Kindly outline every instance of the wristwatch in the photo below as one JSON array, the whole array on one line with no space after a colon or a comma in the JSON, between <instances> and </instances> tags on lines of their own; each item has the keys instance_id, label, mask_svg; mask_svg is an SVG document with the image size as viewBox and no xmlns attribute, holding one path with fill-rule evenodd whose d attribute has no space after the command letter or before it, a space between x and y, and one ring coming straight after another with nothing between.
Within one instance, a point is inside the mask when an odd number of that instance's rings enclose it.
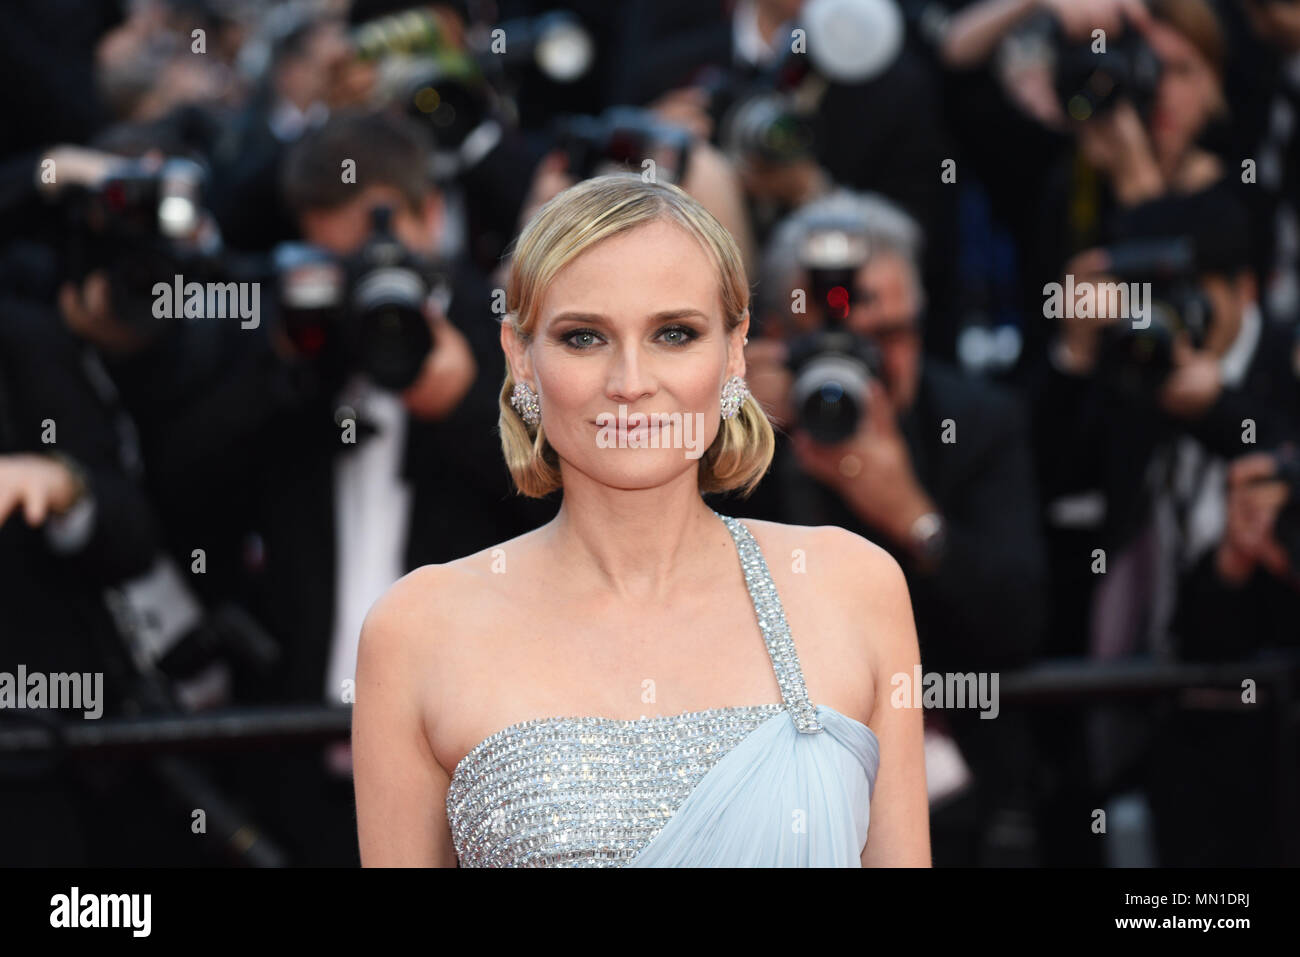
<instances>
[{"instance_id":1,"label":"wristwatch","mask_svg":"<svg viewBox=\"0 0 1300 957\"><path fill-rule=\"evenodd\" d=\"M937 512L928 512L917 518L910 529L909 538L913 555L922 566L928 569L936 567L940 561L946 548L946 525L941 515Z\"/></svg>"}]
</instances>

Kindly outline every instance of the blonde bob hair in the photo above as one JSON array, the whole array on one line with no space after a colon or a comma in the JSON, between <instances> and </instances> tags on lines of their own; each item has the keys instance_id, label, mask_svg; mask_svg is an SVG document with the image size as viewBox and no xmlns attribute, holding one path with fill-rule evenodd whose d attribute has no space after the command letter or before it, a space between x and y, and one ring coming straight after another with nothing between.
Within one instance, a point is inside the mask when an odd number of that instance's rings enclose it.
<instances>
[{"instance_id":1,"label":"blonde bob hair","mask_svg":"<svg viewBox=\"0 0 1300 957\"><path fill-rule=\"evenodd\" d=\"M511 325L522 344L528 345L534 334L544 293L562 268L600 241L652 222L665 221L681 226L699 242L717 270L726 331L732 332L748 313L750 292L741 255L733 236L696 200L674 185L645 182L637 173L619 173L587 179L558 194L538 210L515 240L506 293L507 314L502 321ZM699 491L720 492L739 488L748 497L771 464L776 442L770 420L751 395L732 418L722 420L717 437L699 460ZM559 460L540 423L532 433L509 402L515 383L508 364L499 399L499 428L504 456L518 492L539 499L561 487Z\"/></svg>"}]
</instances>

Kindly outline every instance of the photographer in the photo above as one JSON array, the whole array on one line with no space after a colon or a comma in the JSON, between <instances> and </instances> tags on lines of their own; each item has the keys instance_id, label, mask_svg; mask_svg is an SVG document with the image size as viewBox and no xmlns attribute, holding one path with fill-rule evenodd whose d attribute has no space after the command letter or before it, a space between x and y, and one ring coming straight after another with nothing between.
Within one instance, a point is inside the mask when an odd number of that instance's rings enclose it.
<instances>
[{"instance_id":1,"label":"photographer","mask_svg":"<svg viewBox=\"0 0 1300 957\"><path fill-rule=\"evenodd\" d=\"M1232 462L1227 475L1226 527L1217 547L1207 552L1184 577L1172 625L1185 658L1196 660L1237 660L1270 649L1297 648L1297 623L1300 619L1300 557L1297 553L1297 516L1300 512L1300 486L1295 449L1280 453L1251 453Z\"/></svg>"},{"instance_id":2,"label":"photographer","mask_svg":"<svg viewBox=\"0 0 1300 957\"><path fill-rule=\"evenodd\" d=\"M1223 501L1218 486L1225 462L1255 447L1270 448L1296 433L1296 417L1289 331L1263 320L1257 303L1245 211L1226 194L1213 191L1155 200L1129 211L1117 224L1115 246L1081 253L1071 264L1067 281L1099 291L1118 279L1151 291L1146 316L1109 314L1099 292L1097 318L1066 318L1033 387L1035 446L1051 531L1057 616L1053 630L1065 650L1112 658L1144 650L1169 653L1166 634L1179 572L1197 561L1216 539L1223 524ZM1095 574L1095 549L1105 550L1108 574Z\"/></svg>"},{"instance_id":3,"label":"photographer","mask_svg":"<svg viewBox=\"0 0 1300 957\"><path fill-rule=\"evenodd\" d=\"M214 208L226 241L239 249L262 250L295 235L291 213L284 207L275 177L287 151L306 131L320 125L333 109L359 102L372 81L367 70L355 63L342 20L304 15L298 21L272 20L269 65L250 99L213 153Z\"/></svg>"},{"instance_id":4,"label":"photographer","mask_svg":"<svg viewBox=\"0 0 1300 957\"><path fill-rule=\"evenodd\" d=\"M774 265L801 262L801 247L815 231L823 214L831 214L862 238L869 254L843 275L852 277L832 306L811 295L808 315L800 318L800 333L830 326L828 311L844 311L840 326L878 348L881 368L868 387L866 410L853 434L836 443L816 442L804 427L790 393L796 378L785 365L792 346L771 323L754 345L750 378L777 422L792 429L793 472L774 466L779 481L791 481L790 498L799 514L788 519L805 524L845 522L893 552L903 564L915 595L922 645L937 668L947 662L972 667L1028 658L1038 641L1042 606L1039 596L1041 547L1034 518L1035 497L1022 417L1013 399L995 388L962 375L942 361L922 357L920 337L925 300L918 273L920 230L904 212L878 196L840 193L802 208L779 229L767 260ZM807 288L807 271L775 283L777 289ZM955 425L956 440L944 440L947 419Z\"/></svg>"},{"instance_id":5,"label":"photographer","mask_svg":"<svg viewBox=\"0 0 1300 957\"><path fill-rule=\"evenodd\" d=\"M1123 26L1104 35L1107 53L1094 55L1087 32L1094 27L1067 19L1061 28L1066 38L1058 48L1055 83L1065 125L1077 137L1078 151L1054 170L1041 206L1045 214L1037 248L1041 255L1030 274L1039 284L1058 277L1066 260L1079 251L1107 241L1112 236L1111 219L1124 210L1164 195L1234 190L1220 159L1199 143L1213 125L1226 115L1227 102L1223 92L1225 45L1220 23L1207 0L1151 0L1118 5Z\"/></svg>"},{"instance_id":6,"label":"photographer","mask_svg":"<svg viewBox=\"0 0 1300 957\"><path fill-rule=\"evenodd\" d=\"M31 674L98 673L103 677L99 706L103 715L121 715L129 676L124 672L125 653L102 592L147 570L159 545L157 524L134 471L131 438L100 389L78 342L63 329L49 301L51 277L39 269L45 261L14 245L0 261L0 429L0 603L5 615L0 634L0 672L13 675L21 665ZM149 787L119 767L86 776L61 762L0 755L0 833L9 863L27 866L79 866L94 862L98 850L125 860L155 854L155 860L175 863L147 829ZM7 731L52 720L50 712L2 709L0 723ZM60 720L81 720L80 712L64 712Z\"/></svg>"},{"instance_id":7,"label":"photographer","mask_svg":"<svg viewBox=\"0 0 1300 957\"><path fill-rule=\"evenodd\" d=\"M882 193L920 221L928 238L922 265L924 281L936 311L925 332L928 353L955 356L953 261L957 218L955 193L937 182L944 161L953 151L937 119L938 91L929 66L904 41L904 22L893 0L859 0L845 4L794 0L746 0L733 5L724 20L708 5L670 3L650 5L636 14L636 29L620 47L621 80L616 95L642 105L712 141L734 163L743 183L754 231L761 246L777 221L836 185Z\"/></svg>"},{"instance_id":8,"label":"photographer","mask_svg":"<svg viewBox=\"0 0 1300 957\"><path fill-rule=\"evenodd\" d=\"M493 428L498 414L497 395L504 370L487 284L468 264L435 262L445 222L441 195L427 179L428 141L414 122L386 112L337 115L293 148L281 173L284 195L306 242L347 263L354 291L382 277L381 268L397 248L410 260L402 268L424 274L430 294L423 307L431 332L422 363L412 328L401 333L379 319L345 336L346 328L310 323L294 334L301 345L326 340L316 361L336 368L337 390L331 397L327 415L299 434L282 436L284 460L294 466L267 472L265 486L266 610L292 644L288 695L339 701L343 679L351 677L360 622L376 596L414 565L449 560L541 524L548 505L512 498ZM386 208L394 245L380 261L371 261L375 212ZM380 382L379 371L404 366L403 381ZM356 162L356 182L345 182L340 173L344 159ZM339 441L350 417L358 429L355 444ZM354 348L370 358L371 373L358 366Z\"/></svg>"},{"instance_id":9,"label":"photographer","mask_svg":"<svg viewBox=\"0 0 1300 957\"><path fill-rule=\"evenodd\" d=\"M769 509L762 516L805 525L836 524L868 537L899 559L914 597L918 635L927 672L997 671L1027 662L1037 650L1043 619L1043 548L1036 519L1035 492L1024 418L1013 397L921 352L924 298L919 276L920 231L910 217L881 197L840 192L806 206L779 227L769 253L764 336L747 347L748 379L753 392L781 428L770 483L779 500L764 504L762 486L751 504L728 501L728 509ZM962 817L977 801L990 816L1019 818L1026 804L1026 730L1017 718L983 722L967 710L926 716L929 731L950 730L976 776L976 793L935 815L937 863L1003 860L996 853L1032 853L1024 846L1011 850L990 832L975 833ZM777 303L807 289L808 314L784 321ZM829 259L816 254L817 247L837 253Z\"/></svg>"},{"instance_id":10,"label":"photographer","mask_svg":"<svg viewBox=\"0 0 1300 957\"><path fill-rule=\"evenodd\" d=\"M278 276L262 285L278 304L269 345L291 365L312 371L320 386L314 399L264 427L260 441L266 460L250 465L257 482L258 559L255 603L262 621L285 644L284 665L267 693L274 700L348 704L361 620L377 596L417 563L451 560L544 522L547 504L512 500L493 429L503 366L487 285L467 267L436 262L444 223L442 197L427 178L429 142L415 123L391 113L339 113L305 136L287 155L278 181L306 246L293 247L296 258L278 259ZM330 750L328 772L318 751L267 761L249 759L233 771L258 802L257 815L301 863L355 863L349 754L346 745ZM344 160L355 162L356 180L341 175Z\"/></svg>"},{"instance_id":11,"label":"photographer","mask_svg":"<svg viewBox=\"0 0 1300 957\"><path fill-rule=\"evenodd\" d=\"M1220 541L1183 576L1172 626L1183 656L1194 661L1241 662L1243 680L1251 675L1252 664L1276 653L1297 651L1300 609L1300 464L1293 444L1275 452L1251 453L1232 462L1227 475L1226 527ZM1214 702L1203 708L1188 708L1166 728L1143 766L1145 786L1153 808L1160 863L1165 866L1275 866L1286 862L1269 824L1275 809L1260 798L1278 793L1283 762L1295 762L1297 754L1280 754L1276 719L1271 709L1290 706L1285 697L1263 710L1236 704L1240 693L1229 689L1226 696L1236 709ZM1292 409L1300 402L1300 395L1292 395ZM1205 820L1217 822L1215 828L1205 828ZM1215 768L1208 781L1203 769Z\"/></svg>"}]
</instances>

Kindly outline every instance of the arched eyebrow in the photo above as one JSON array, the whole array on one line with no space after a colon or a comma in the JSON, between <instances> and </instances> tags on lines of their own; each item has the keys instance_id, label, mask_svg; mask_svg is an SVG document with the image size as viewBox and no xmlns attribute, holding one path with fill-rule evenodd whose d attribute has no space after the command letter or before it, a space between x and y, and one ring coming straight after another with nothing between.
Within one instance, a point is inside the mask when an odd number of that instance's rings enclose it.
<instances>
[{"instance_id":1,"label":"arched eyebrow","mask_svg":"<svg viewBox=\"0 0 1300 957\"><path fill-rule=\"evenodd\" d=\"M708 315L700 310L689 307L684 308L663 310L646 317L645 322L651 324L687 318L698 318L708 321ZM609 323L609 318L602 314L570 311L557 314L548 321L550 325L569 321L600 325Z\"/></svg>"}]
</instances>

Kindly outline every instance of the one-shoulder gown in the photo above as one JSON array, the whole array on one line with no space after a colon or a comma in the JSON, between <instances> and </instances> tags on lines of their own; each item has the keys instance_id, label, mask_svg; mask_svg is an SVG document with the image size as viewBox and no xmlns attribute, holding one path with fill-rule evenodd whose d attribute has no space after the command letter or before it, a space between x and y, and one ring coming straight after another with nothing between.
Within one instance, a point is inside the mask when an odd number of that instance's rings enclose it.
<instances>
[{"instance_id":1,"label":"one-shoulder gown","mask_svg":"<svg viewBox=\"0 0 1300 957\"><path fill-rule=\"evenodd\" d=\"M872 729L830 707L811 703L784 611L762 553L748 528L736 518L719 515L733 536L759 627L781 690L782 703L717 708L671 716L625 720L602 717L546 717L517 723L494 733L471 749L454 769L446 799L447 816L460 866L796 867L857 867L867 839L871 798L879 766L879 742Z\"/></svg>"}]
</instances>

